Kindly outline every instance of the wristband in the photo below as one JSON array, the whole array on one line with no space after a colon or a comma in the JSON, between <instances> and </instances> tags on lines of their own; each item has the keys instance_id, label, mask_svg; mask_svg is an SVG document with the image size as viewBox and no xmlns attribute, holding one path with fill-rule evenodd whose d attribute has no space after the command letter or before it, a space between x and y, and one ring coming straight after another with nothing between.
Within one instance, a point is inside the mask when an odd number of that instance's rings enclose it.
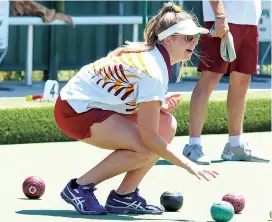
<instances>
[{"instance_id":1,"label":"wristband","mask_svg":"<svg viewBox=\"0 0 272 222\"><path fill-rule=\"evenodd\" d=\"M226 18L226 15L224 14L219 14L221 15L216 15L215 18L218 19Z\"/></svg>"}]
</instances>

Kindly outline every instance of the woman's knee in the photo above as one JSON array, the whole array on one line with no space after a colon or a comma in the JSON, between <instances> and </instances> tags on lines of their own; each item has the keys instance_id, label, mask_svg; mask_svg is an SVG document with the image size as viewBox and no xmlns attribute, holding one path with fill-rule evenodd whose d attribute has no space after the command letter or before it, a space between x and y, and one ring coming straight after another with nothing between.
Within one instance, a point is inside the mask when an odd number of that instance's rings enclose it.
<instances>
[{"instance_id":1,"label":"woman's knee","mask_svg":"<svg viewBox=\"0 0 272 222\"><path fill-rule=\"evenodd\" d=\"M159 133L159 135L163 138L168 142L171 142L175 135L176 134L177 124L176 118L170 113L162 112L161 110L160 114ZM135 115L127 115L123 117L125 118L136 125L138 124L137 121L137 114Z\"/></svg>"},{"instance_id":2,"label":"woman's knee","mask_svg":"<svg viewBox=\"0 0 272 222\"><path fill-rule=\"evenodd\" d=\"M161 110L160 118L159 129L159 133L161 137L162 137L169 143L172 141L176 133L177 127L177 121L175 117L170 113L162 112Z\"/></svg>"},{"instance_id":3,"label":"woman's knee","mask_svg":"<svg viewBox=\"0 0 272 222\"><path fill-rule=\"evenodd\" d=\"M148 162L152 160L157 157L157 154L153 152L149 149L143 146L144 147L138 147L140 146L134 148L135 152L137 155L140 161L144 162Z\"/></svg>"}]
</instances>

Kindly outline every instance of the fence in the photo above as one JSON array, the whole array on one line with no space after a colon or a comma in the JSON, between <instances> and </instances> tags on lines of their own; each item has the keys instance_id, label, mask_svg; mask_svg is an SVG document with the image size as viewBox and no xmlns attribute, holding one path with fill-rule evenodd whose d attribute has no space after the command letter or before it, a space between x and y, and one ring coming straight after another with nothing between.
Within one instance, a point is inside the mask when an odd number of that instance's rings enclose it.
<instances>
[{"instance_id":1,"label":"fence","mask_svg":"<svg viewBox=\"0 0 272 222\"><path fill-rule=\"evenodd\" d=\"M27 26L26 39L26 50L25 63L26 77L25 81L27 85L32 85L33 58L33 56L34 26L55 26L60 25L62 26L67 25L64 21L57 20L49 24L44 23L41 18L35 17L9 17L8 22L10 26ZM72 16L75 25L132 25L132 40L137 42L139 34L139 28L142 24L142 20L143 20L142 16ZM267 47L260 44L261 48L260 49L264 48L264 53L260 58L260 71L262 74L262 64L264 64L265 59L269 58L269 52L271 47L271 43L268 43Z\"/></svg>"},{"instance_id":2,"label":"fence","mask_svg":"<svg viewBox=\"0 0 272 222\"><path fill-rule=\"evenodd\" d=\"M56 20L49 24L44 23L41 18L33 17L10 17L8 22L10 26L27 25L27 39L26 62L26 85L32 85L33 55L33 25L66 25L66 23L60 20ZM132 40L137 42L139 33L139 29L138 25L142 23L142 17L140 16L93 16L87 17L82 16L78 17L72 17L75 25L114 25L119 24L125 25L125 24L129 25L133 25L133 29Z\"/></svg>"}]
</instances>

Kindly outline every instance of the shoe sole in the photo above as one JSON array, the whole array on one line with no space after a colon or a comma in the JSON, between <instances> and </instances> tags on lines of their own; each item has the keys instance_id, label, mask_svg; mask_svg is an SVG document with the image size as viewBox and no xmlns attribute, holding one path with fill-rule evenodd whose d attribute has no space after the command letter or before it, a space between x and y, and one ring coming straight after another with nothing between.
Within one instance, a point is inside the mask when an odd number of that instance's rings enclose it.
<instances>
[{"instance_id":1,"label":"shoe sole","mask_svg":"<svg viewBox=\"0 0 272 222\"><path fill-rule=\"evenodd\" d=\"M193 161L194 162L199 165L211 165L211 162L205 162Z\"/></svg>"},{"instance_id":2,"label":"shoe sole","mask_svg":"<svg viewBox=\"0 0 272 222\"><path fill-rule=\"evenodd\" d=\"M147 214L158 215L163 213L163 211L146 210L134 209L123 207L118 207L107 204L106 203L105 207L108 213L119 214Z\"/></svg>"},{"instance_id":3,"label":"shoe sole","mask_svg":"<svg viewBox=\"0 0 272 222\"><path fill-rule=\"evenodd\" d=\"M103 215L107 214L106 210L105 212L87 211L83 211L77 208L77 207L69 197L62 191L60 195L63 200L69 204L71 204L75 209L78 213L85 215Z\"/></svg>"},{"instance_id":4,"label":"shoe sole","mask_svg":"<svg viewBox=\"0 0 272 222\"><path fill-rule=\"evenodd\" d=\"M205 161L207 162L201 161L193 160L188 157L185 153L182 153L183 157L184 156L193 162L199 165L211 165L211 161Z\"/></svg>"},{"instance_id":5,"label":"shoe sole","mask_svg":"<svg viewBox=\"0 0 272 222\"><path fill-rule=\"evenodd\" d=\"M191 160L191 159L187 157L188 159L195 163L199 165L209 165L212 163L210 162L206 162Z\"/></svg>"},{"instance_id":6,"label":"shoe sole","mask_svg":"<svg viewBox=\"0 0 272 222\"><path fill-rule=\"evenodd\" d=\"M255 162L266 163L270 162L270 160L266 160L256 159L258 158L254 159L255 158L251 159L247 159L237 158L237 157L224 154L221 155L221 159L223 159L225 161L240 161L251 162Z\"/></svg>"}]
</instances>

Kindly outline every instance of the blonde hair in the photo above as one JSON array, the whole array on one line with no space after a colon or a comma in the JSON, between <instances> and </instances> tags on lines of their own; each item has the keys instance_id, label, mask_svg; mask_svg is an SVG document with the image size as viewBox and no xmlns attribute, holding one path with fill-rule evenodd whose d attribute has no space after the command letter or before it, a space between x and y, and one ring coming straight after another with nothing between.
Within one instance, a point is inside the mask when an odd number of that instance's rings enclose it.
<instances>
[{"instance_id":1,"label":"blonde hair","mask_svg":"<svg viewBox=\"0 0 272 222\"><path fill-rule=\"evenodd\" d=\"M148 51L152 50L158 42L158 34L181 21L191 19L195 22L197 26L200 26L195 16L190 13L186 12L182 10L172 2L167 2L169 3L164 3L163 7L158 11L157 15L151 18L144 30L144 42L133 42L125 41L126 45L118 48L111 52L110 53L118 56L124 53L130 52L134 53Z\"/></svg>"}]
</instances>

